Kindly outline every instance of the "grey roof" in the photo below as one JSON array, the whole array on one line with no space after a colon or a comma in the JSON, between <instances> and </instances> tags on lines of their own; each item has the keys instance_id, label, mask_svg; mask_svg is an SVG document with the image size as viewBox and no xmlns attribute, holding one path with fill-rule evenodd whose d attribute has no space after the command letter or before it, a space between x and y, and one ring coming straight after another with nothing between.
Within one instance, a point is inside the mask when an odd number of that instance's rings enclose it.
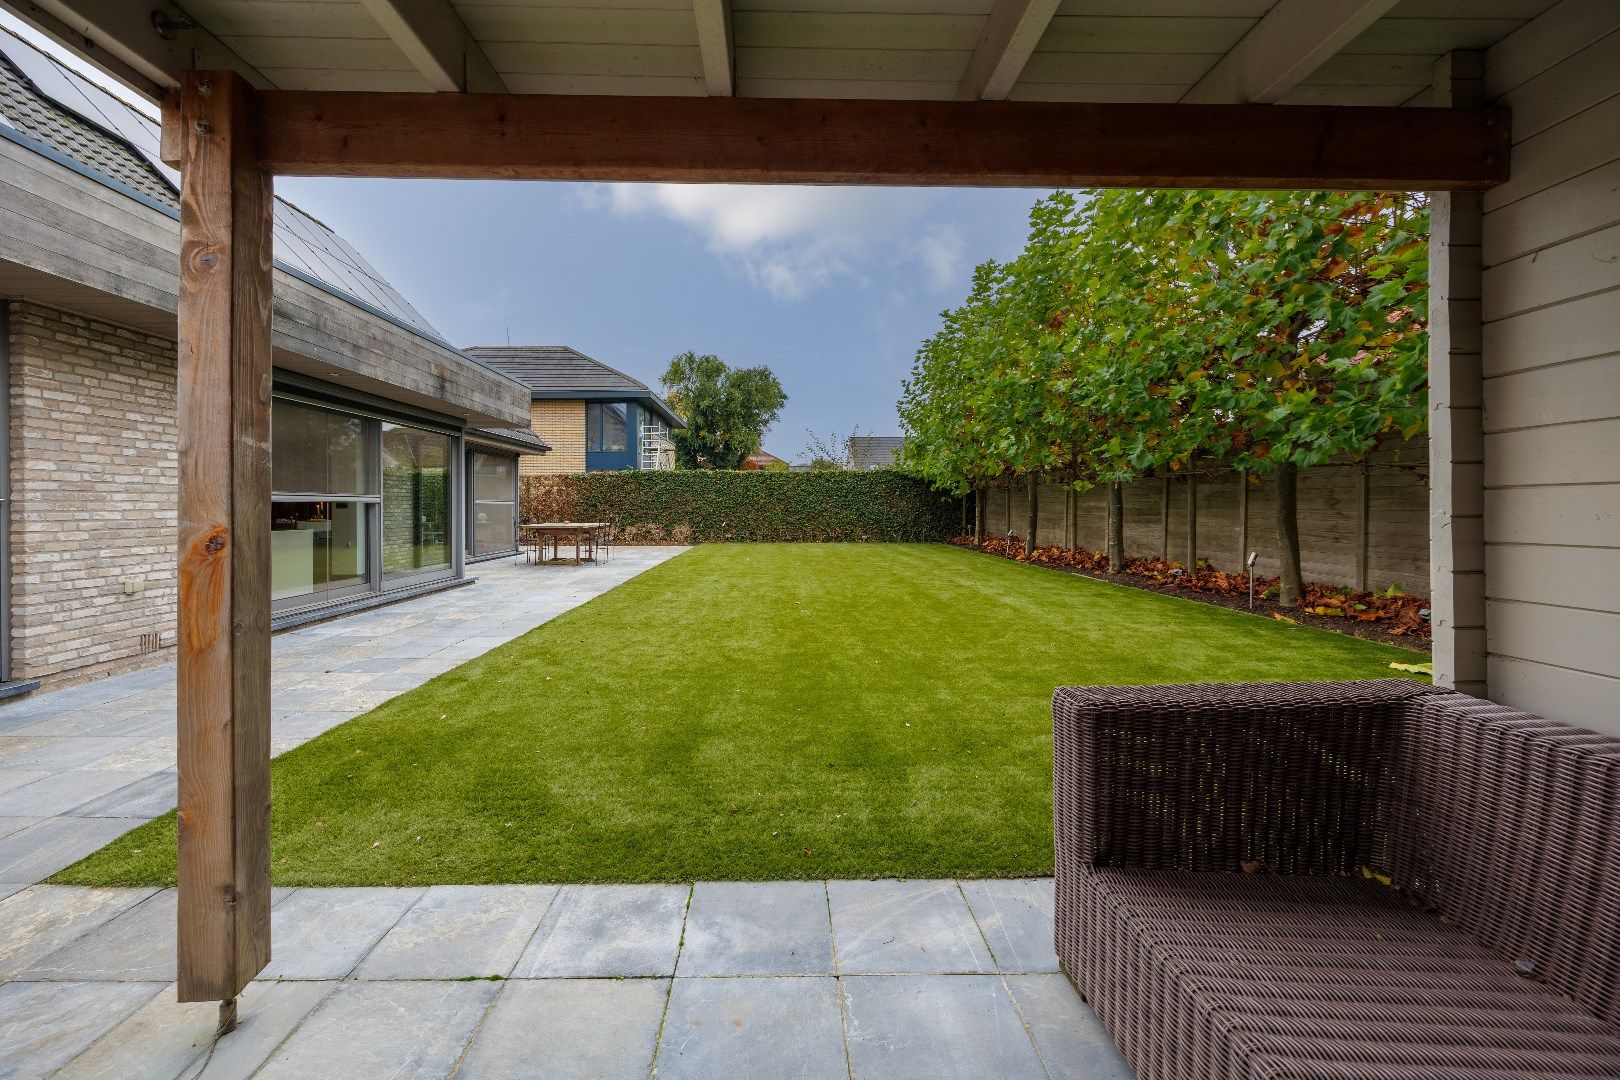
<instances>
[{"instance_id":1,"label":"grey roof","mask_svg":"<svg viewBox=\"0 0 1620 1080\"><path fill-rule=\"evenodd\" d=\"M857 469L893 468L900 452L906 441L904 436L851 436L846 442L850 468Z\"/></svg>"},{"instance_id":2,"label":"grey roof","mask_svg":"<svg viewBox=\"0 0 1620 1080\"><path fill-rule=\"evenodd\" d=\"M467 437L474 442L482 441L498 444L506 448L532 454L548 453L551 447L532 431L527 429L472 428L467 430Z\"/></svg>"},{"instance_id":3,"label":"grey roof","mask_svg":"<svg viewBox=\"0 0 1620 1080\"><path fill-rule=\"evenodd\" d=\"M566 345L527 345L523 346L470 346L461 351L529 386L533 399L562 399L633 400L647 405L675 427L685 426L683 422L670 406L644 383L607 364Z\"/></svg>"},{"instance_id":4,"label":"grey roof","mask_svg":"<svg viewBox=\"0 0 1620 1080\"><path fill-rule=\"evenodd\" d=\"M179 174L161 162L158 121L7 30L0 32L0 132L15 133L34 146L68 159L97 177L177 217ZM437 343L446 344L438 332L363 256L322 222L279 197L274 204L274 247L277 266Z\"/></svg>"}]
</instances>

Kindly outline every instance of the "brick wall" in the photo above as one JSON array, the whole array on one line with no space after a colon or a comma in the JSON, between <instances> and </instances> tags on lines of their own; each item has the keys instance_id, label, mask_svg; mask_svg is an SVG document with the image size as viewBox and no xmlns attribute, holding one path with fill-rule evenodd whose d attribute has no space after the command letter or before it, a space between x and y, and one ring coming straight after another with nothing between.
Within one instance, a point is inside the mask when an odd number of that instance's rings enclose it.
<instances>
[{"instance_id":1,"label":"brick wall","mask_svg":"<svg viewBox=\"0 0 1620 1080\"><path fill-rule=\"evenodd\" d=\"M519 476L581 473L585 471L585 403L581 400L544 400L531 402L531 429L553 448L546 455L526 455L520 458Z\"/></svg>"},{"instance_id":2,"label":"brick wall","mask_svg":"<svg viewBox=\"0 0 1620 1080\"><path fill-rule=\"evenodd\" d=\"M172 658L176 601L177 497L176 366L174 342L27 302L11 302L9 352L13 677L63 685Z\"/></svg>"}]
</instances>

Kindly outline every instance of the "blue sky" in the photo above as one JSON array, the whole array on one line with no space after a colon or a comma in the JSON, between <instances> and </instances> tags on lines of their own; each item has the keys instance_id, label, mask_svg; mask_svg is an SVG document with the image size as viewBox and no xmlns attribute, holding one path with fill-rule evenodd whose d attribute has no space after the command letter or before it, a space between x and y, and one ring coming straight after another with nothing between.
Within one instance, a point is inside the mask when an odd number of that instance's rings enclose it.
<instances>
[{"instance_id":1,"label":"blue sky","mask_svg":"<svg viewBox=\"0 0 1620 1080\"><path fill-rule=\"evenodd\" d=\"M656 386L671 356L688 349L716 353L734 366L766 365L776 372L789 396L788 406L766 439L766 449L791 460L803 459L808 428L820 435L898 432L894 405L917 346L937 326L939 312L964 298L976 262L1013 256L1021 246L1035 191L586 184L280 178L277 191L325 221L357 246L453 344L569 344Z\"/></svg>"},{"instance_id":2,"label":"blue sky","mask_svg":"<svg viewBox=\"0 0 1620 1080\"><path fill-rule=\"evenodd\" d=\"M453 344L569 344L656 386L671 357L688 349L717 354L734 366L766 365L778 374L789 402L764 444L788 460L804 460L808 435L897 434L895 403L917 347L937 327L939 313L965 298L974 265L988 258L1008 259L1022 247L1028 209L1044 191L1010 190L700 186L278 178L276 190L348 238ZM0 22L105 85L108 79L50 43L4 11Z\"/></svg>"}]
</instances>

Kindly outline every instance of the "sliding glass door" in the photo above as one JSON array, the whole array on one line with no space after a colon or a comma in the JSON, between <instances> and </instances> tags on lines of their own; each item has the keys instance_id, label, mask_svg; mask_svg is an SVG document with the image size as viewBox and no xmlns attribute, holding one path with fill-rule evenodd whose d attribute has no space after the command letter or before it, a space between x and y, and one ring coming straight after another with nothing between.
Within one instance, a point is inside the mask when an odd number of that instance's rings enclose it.
<instances>
[{"instance_id":1,"label":"sliding glass door","mask_svg":"<svg viewBox=\"0 0 1620 1080\"><path fill-rule=\"evenodd\" d=\"M511 454L471 449L466 456L469 493L467 554L473 558L516 552L517 480L517 458Z\"/></svg>"},{"instance_id":2,"label":"sliding glass door","mask_svg":"<svg viewBox=\"0 0 1620 1080\"><path fill-rule=\"evenodd\" d=\"M454 436L421 428L386 422L381 424L382 489L382 568L385 581L391 586L410 579L446 576L453 572L452 465L456 449Z\"/></svg>"},{"instance_id":3,"label":"sliding glass door","mask_svg":"<svg viewBox=\"0 0 1620 1080\"><path fill-rule=\"evenodd\" d=\"M379 499L370 463L373 458L371 425L362 418L277 398L272 410L272 502L271 567L272 602L282 609L367 592L373 587L371 538Z\"/></svg>"}]
</instances>

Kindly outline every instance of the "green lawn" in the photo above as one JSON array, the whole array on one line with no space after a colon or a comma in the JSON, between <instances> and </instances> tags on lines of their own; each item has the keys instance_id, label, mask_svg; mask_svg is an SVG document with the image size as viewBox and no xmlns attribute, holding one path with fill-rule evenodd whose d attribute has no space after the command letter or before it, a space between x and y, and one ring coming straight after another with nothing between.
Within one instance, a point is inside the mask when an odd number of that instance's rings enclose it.
<instances>
[{"instance_id":1,"label":"green lawn","mask_svg":"<svg viewBox=\"0 0 1620 1080\"><path fill-rule=\"evenodd\" d=\"M1414 658L1393 648L942 546L941 545L702 545L530 633L282 756L273 763L273 880L284 885L654 881L1036 875L1052 870L1049 695L1059 684L1328 679L1389 676L1388 662ZM173 814L135 830L52 880L85 884L168 884L175 878Z\"/></svg>"}]
</instances>

